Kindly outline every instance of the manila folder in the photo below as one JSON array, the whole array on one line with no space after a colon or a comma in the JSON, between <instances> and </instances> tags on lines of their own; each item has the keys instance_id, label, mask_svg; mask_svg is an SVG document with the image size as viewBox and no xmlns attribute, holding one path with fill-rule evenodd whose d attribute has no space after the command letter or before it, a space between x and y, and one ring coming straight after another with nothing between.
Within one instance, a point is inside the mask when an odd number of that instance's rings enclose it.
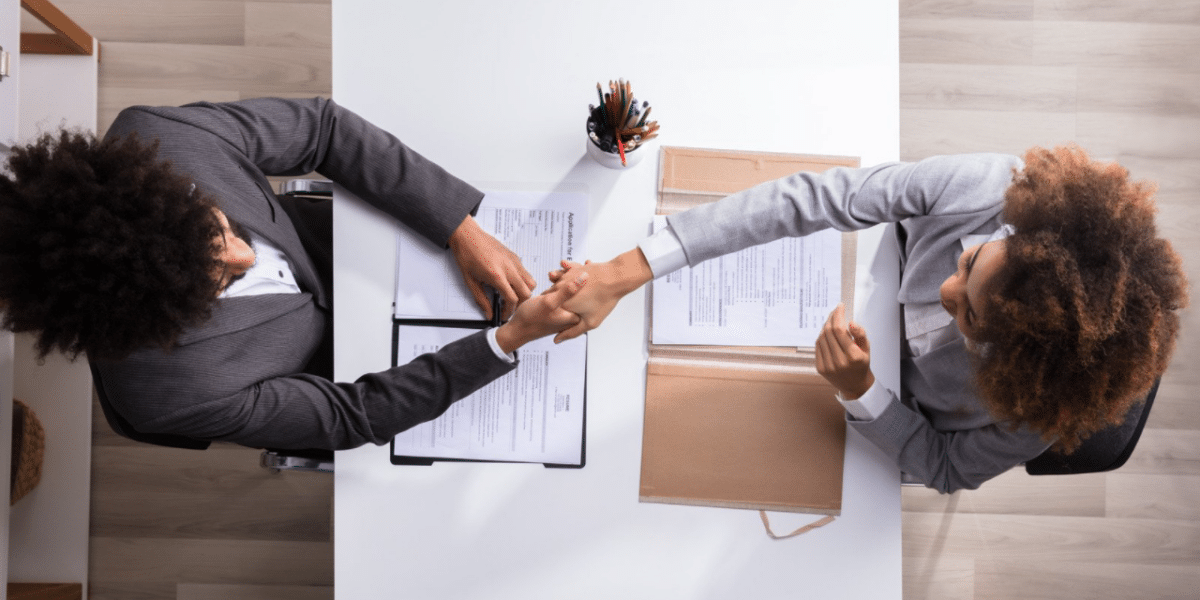
<instances>
[{"instance_id":1,"label":"manila folder","mask_svg":"<svg viewBox=\"0 0 1200 600\"><path fill-rule=\"evenodd\" d=\"M844 411L835 398L836 390L815 373L726 368L720 366L657 362L652 359L648 366L640 489L640 501L840 515L845 441Z\"/></svg>"}]
</instances>

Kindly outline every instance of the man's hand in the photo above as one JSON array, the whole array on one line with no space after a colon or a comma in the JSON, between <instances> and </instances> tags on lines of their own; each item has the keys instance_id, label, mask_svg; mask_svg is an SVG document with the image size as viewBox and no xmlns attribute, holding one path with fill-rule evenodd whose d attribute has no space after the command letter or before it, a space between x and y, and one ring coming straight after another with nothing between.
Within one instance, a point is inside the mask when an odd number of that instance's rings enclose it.
<instances>
[{"instance_id":1,"label":"man's hand","mask_svg":"<svg viewBox=\"0 0 1200 600\"><path fill-rule=\"evenodd\" d=\"M555 283L554 290L565 281L573 281L579 274L588 273L592 278L587 288L564 303L562 307L580 316L579 323L555 336L555 344L571 339L598 327L624 296L654 278L648 263L639 248L635 248L607 262L599 263L588 262L581 264L562 261L563 269L549 273L550 280Z\"/></svg>"},{"instance_id":2,"label":"man's hand","mask_svg":"<svg viewBox=\"0 0 1200 600\"><path fill-rule=\"evenodd\" d=\"M483 285L489 285L499 293L504 301L503 318L508 318L519 303L529 298L537 282L521 263L520 258L496 239L482 230L472 216L468 215L450 237L449 245L463 275L465 283L488 319L492 318L491 298L484 292Z\"/></svg>"},{"instance_id":3,"label":"man's hand","mask_svg":"<svg viewBox=\"0 0 1200 600\"><path fill-rule=\"evenodd\" d=\"M863 395L874 383L875 379L870 369L870 348L865 330L856 323L846 323L844 304L839 304L830 315L821 332L816 343L816 363L818 372L841 392L845 399L856 399Z\"/></svg>"},{"instance_id":4,"label":"man's hand","mask_svg":"<svg viewBox=\"0 0 1200 600\"><path fill-rule=\"evenodd\" d=\"M580 273L569 279L562 279L561 283L522 303L517 307L512 319L499 327L496 332L496 341L504 352L509 353L526 343L563 330L578 323L580 319L577 315L562 308L563 304L585 287L589 280L589 273Z\"/></svg>"}]
</instances>

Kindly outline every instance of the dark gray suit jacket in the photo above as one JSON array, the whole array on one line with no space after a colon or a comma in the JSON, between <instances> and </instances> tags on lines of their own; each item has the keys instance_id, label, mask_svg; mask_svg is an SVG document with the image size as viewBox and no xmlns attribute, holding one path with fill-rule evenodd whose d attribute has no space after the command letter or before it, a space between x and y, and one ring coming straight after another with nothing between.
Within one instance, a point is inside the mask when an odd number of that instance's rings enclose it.
<instances>
[{"instance_id":1,"label":"dark gray suit jacket","mask_svg":"<svg viewBox=\"0 0 1200 600\"><path fill-rule=\"evenodd\" d=\"M863 169L832 169L821 174L801 173L763 184L713 203L668 217L691 266L713 257L787 236L798 236L829 228L845 231L863 229L879 223L898 222L901 233L902 277L897 300L902 304L939 302L939 285L954 271L962 248L958 240L969 234L990 234L1000 228L1004 194L1011 183L1014 169L1023 168L1020 158L996 153L933 157L916 163L891 163ZM894 400L878 418L867 422L848 418L849 424L896 459L900 469L941 492L977 487L984 481L1040 454L1050 445L1035 432L997 421L977 396L971 382L972 373L964 340L954 329L955 339L915 359L904 359L901 364L902 390L891 390Z\"/></svg>"},{"instance_id":2,"label":"dark gray suit jacket","mask_svg":"<svg viewBox=\"0 0 1200 600\"><path fill-rule=\"evenodd\" d=\"M514 368L494 355L482 331L397 368L364 376L352 383L338 383L305 370L330 329L332 290L305 247L289 212L272 191L266 175L292 175L318 171L444 248L457 225L477 208L483 194L417 154L392 136L331 101L319 98L308 100L259 99L223 104L200 103L181 107L132 107L122 112L107 132L109 137L136 133L144 140L159 140L159 156L193 178L199 189L215 199L227 215L281 248L288 255L303 293L262 295L217 300L210 320L184 333L171 352L144 348L123 361L94 363L111 406L139 432L179 434L202 440L223 440L256 447L346 449L369 443L384 444L397 433L441 414L452 404Z\"/></svg>"}]
</instances>

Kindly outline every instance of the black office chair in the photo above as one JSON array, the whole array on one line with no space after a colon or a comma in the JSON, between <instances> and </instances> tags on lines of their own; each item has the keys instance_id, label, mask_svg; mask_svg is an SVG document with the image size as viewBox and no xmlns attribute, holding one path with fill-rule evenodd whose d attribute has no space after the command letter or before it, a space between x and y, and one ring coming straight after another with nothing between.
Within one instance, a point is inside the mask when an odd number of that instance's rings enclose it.
<instances>
[{"instance_id":1,"label":"black office chair","mask_svg":"<svg viewBox=\"0 0 1200 600\"><path fill-rule=\"evenodd\" d=\"M1098 432L1083 441L1080 447L1072 454L1064 455L1051 449L1024 464L1026 471L1031 475L1058 475L1103 472L1113 470L1122 466L1131 455L1142 433L1161 380L1156 380L1142 403L1133 406L1123 423Z\"/></svg>"},{"instance_id":2,"label":"black office chair","mask_svg":"<svg viewBox=\"0 0 1200 600\"><path fill-rule=\"evenodd\" d=\"M1134 405L1123 423L1098 432L1083 441L1078 449L1070 455L1064 455L1052 449L1025 463L1026 472L1031 475L1063 475L1104 472L1120 468L1131 455L1142 433L1160 383L1160 378L1153 385L1142 402ZM906 473L901 473L901 484L912 486L922 486L921 482Z\"/></svg>"}]
</instances>

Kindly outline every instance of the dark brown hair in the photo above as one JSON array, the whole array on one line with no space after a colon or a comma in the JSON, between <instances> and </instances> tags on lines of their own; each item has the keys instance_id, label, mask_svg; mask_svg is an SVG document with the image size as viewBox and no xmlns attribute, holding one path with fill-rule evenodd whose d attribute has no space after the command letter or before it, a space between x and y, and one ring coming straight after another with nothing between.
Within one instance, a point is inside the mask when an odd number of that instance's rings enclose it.
<instances>
[{"instance_id":1,"label":"dark brown hair","mask_svg":"<svg viewBox=\"0 0 1200 600\"><path fill-rule=\"evenodd\" d=\"M1120 421L1167 367L1179 327L1178 310L1187 304L1187 284L1180 259L1167 241L1159 237L1155 223L1154 184L1130 181L1128 171L1115 163L1093 162L1083 150L1073 147L1028 150L1024 167L1006 193L1004 219L1016 229L1005 241L1004 262L990 291L988 317L981 327L975 383L997 417L1033 427L1064 452L1071 452L1092 433Z\"/></svg>"},{"instance_id":2,"label":"dark brown hair","mask_svg":"<svg viewBox=\"0 0 1200 600\"><path fill-rule=\"evenodd\" d=\"M192 181L156 158L157 143L143 143L134 137L99 140L90 134L62 131L57 134L44 134L32 143L14 148L8 162L9 174L0 173L0 305L5 329L34 332L41 355L57 350L75 356L82 352L93 358L119 359L144 346L171 347L183 329L208 318L217 290L217 242L222 230L213 202L193 190Z\"/></svg>"}]
</instances>

